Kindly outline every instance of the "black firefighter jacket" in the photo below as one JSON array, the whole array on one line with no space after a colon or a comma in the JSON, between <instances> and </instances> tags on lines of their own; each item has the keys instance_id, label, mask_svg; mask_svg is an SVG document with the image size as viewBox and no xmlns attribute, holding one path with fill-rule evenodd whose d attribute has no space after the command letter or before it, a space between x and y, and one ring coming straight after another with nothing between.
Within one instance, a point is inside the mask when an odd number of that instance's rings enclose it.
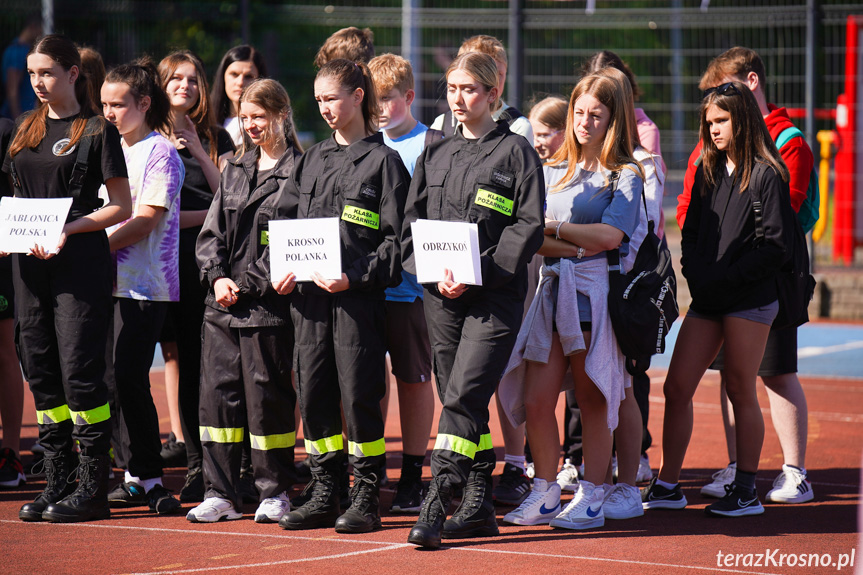
<instances>
[{"instance_id":1,"label":"black firefighter jacket","mask_svg":"<svg viewBox=\"0 0 863 575\"><path fill-rule=\"evenodd\" d=\"M219 190L214 198L197 241L196 252L202 283L209 288L205 304L212 309L233 315L231 327L262 327L284 325L289 321L289 296L279 295L272 287L269 276L268 225L278 212L280 218L291 217L295 211L295 203L290 205L296 197L293 170L301 154L291 147L263 179L256 182L257 150L246 152L241 158L229 161L222 174ZM236 303L228 309L216 302L212 284L221 277L231 278L240 289Z\"/></svg>"}]
</instances>

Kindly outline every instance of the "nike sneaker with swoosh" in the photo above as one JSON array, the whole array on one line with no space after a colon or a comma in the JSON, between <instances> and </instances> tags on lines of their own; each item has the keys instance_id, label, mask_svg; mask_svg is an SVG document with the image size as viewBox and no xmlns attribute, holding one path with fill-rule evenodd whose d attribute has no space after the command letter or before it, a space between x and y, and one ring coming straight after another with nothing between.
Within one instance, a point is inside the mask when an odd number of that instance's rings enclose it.
<instances>
[{"instance_id":1,"label":"nike sneaker with swoosh","mask_svg":"<svg viewBox=\"0 0 863 575\"><path fill-rule=\"evenodd\" d=\"M618 483L609 491L608 491L603 504L603 511L606 518L617 520L628 519L641 516L644 514L640 493L637 487L622 483Z\"/></svg>"},{"instance_id":2,"label":"nike sneaker with swoosh","mask_svg":"<svg viewBox=\"0 0 863 575\"><path fill-rule=\"evenodd\" d=\"M764 509L760 502L756 491L749 491L737 486L738 485L734 483L726 487L726 496L706 507L705 514L727 517L736 517L754 515L759 515L764 513Z\"/></svg>"},{"instance_id":3,"label":"nike sneaker with swoosh","mask_svg":"<svg viewBox=\"0 0 863 575\"><path fill-rule=\"evenodd\" d=\"M684 509L688 503L678 484L670 490L657 483L657 477L653 477L649 485L641 490L641 497L643 509Z\"/></svg>"},{"instance_id":4,"label":"nike sneaker with swoosh","mask_svg":"<svg viewBox=\"0 0 863 575\"><path fill-rule=\"evenodd\" d=\"M605 516L603 510L604 490L602 486L597 486L585 480L580 480L578 490L573 498L560 514L550 522L550 526L556 528L581 530L604 526Z\"/></svg>"},{"instance_id":5,"label":"nike sneaker with swoosh","mask_svg":"<svg viewBox=\"0 0 863 575\"><path fill-rule=\"evenodd\" d=\"M561 510L560 500L561 492L560 486L555 482L550 483L540 478L534 478L532 490L524 501L514 510L504 516L503 522L518 525L530 525L547 524L559 514Z\"/></svg>"}]
</instances>

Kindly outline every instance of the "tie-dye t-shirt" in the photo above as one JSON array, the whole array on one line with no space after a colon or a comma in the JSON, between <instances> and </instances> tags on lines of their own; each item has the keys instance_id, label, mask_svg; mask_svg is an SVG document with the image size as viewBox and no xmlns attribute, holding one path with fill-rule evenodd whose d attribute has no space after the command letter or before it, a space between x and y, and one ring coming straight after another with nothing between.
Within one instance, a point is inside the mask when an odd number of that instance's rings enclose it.
<instances>
[{"instance_id":1,"label":"tie-dye t-shirt","mask_svg":"<svg viewBox=\"0 0 863 575\"><path fill-rule=\"evenodd\" d=\"M116 283L113 296L150 301L179 301L178 257L180 192L185 173L182 162L174 146L165 138L156 132L152 132L142 140L130 147L124 147L133 207L133 217L139 213L142 206L162 207L166 210L153 231L145 238L116 252ZM109 231L124 224L119 224Z\"/></svg>"}]
</instances>

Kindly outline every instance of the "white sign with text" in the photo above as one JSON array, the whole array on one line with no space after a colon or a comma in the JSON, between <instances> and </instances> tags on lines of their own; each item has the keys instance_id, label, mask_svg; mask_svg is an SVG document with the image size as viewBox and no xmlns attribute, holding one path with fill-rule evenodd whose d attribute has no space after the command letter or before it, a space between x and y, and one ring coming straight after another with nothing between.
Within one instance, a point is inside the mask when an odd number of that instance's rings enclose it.
<instances>
[{"instance_id":1,"label":"white sign with text","mask_svg":"<svg viewBox=\"0 0 863 575\"><path fill-rule=\"evenodd\" d=\"M40 245L47 250L53 252L59 242L72 202L72 198L58 198L52 199L3 197L0 201L0 251L8 253L29 253L35 245Z\"/></svg>"},{"instance_id":2,"label":"white sign with text","mask_svg":"<svg viewBox=\"0 0 863 575\"><path fill-rule=\"evenodd\" d=\"M451 270L454 282L474 285L482 285L482 280L477 225L474 223L425 220L420 219L411 224L418 283L436 283L445 279L445 270Z\"/></svg>"},{"instance_id":3,"label":"white sign with text","mask_svg":"<svg viewBox=\"0 0 863 575\"><path fill-rule=\"evenodd\" d=\"M295 274L297 282L313 281L311 276L315 271L325 279L340 279L342 275L341 262L341 250L338 218L315 218L296 220L270 220L269 225L269 238L271 278L281 279L291 272Z\"/></svg>"}]
</instances>

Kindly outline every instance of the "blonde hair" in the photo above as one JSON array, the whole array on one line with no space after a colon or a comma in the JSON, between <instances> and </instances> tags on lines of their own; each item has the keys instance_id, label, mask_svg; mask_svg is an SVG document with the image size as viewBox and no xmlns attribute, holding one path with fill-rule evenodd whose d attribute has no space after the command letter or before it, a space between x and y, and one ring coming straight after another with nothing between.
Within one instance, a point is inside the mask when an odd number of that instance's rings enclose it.
<instances>
[{"instance_id":1,"label":"blonde hair","mask_svg":"<svg viewBox=\"0 0 863 575\"><path fill-rule=\"evenodd\" d=\"M395 88L403 95L409 90L414 90L414 78L410 62L401 56L385 53L372 59L368 64L375 86L380 95L384 94Z\"/></svg>"},{"instance_id":2,"label":"blonde hair","mask_svg":"<svg viewBox=\"0 0 863 575\"><path fill-rule=\"evenodd\" d=\"M448 77L451 72L457 70L463 70L488 91L497 87L499 78L497 67L492 57L486 54L478 52L467 52L456 57L446 70L445 77ZM495 109L495 105L499 104L500 98L500 93L494 101L489 106L490 112Z\"/></svg>"},{"instance_id":3,"label":"blonde hair","mask_svg":"<svg viewBox=\"0 0 863 575\"><path fill-rule=\"evenodd\" d=\"M253 81L243 92L238 103L238 107L247 102L262 107L270 118L283 114L282 131L286 144L301 152L303 151L297 136L293 120L289 97L283 86L276 80L260 78ZM252 143L243 129L243 142L240 157L252 148ZM269 144L275 143L278 137L277 133L269 126L264 140Z\"/></svg>"},{"instance_id":4,"label":"blonde hair","mask_svg":"<svg viewBox=\"0 0 863 575\"><path fill-rule=\"evenodd\" d=\"M477 52L486 54L492 57L496 61L508 67L507 52L501 41L494 37L489 35L476 35L465 40L460 47L458 53L459 56L469 52Z\"/></svg>"},{"instance_id":5,"label":"blonde hair","mask_svg":"<svg viewBox=\"0 0 863 575\"><path fill-rule=\"evenodd\" d=\"M569 101L564 142L551 159L550 166L568 162L565 175L551 191L560 191L572 180L578 163L584 159L584 152L575 135L574 105L582 95L589 94L609 109L610 119L603 142L599 160L603 168L616 172L624 168L631 169L644 180L645 174L642 166L633 156L638 141L631 85L623 73L613 68L606 68L582 79L573 90Z\"/></svg>"},{"instance_id":6,"label":"blonde hair","mask_svg":"<svg viewBox=\"0 0 863 575\"><path fill-rule=\"evenodd\" d=\"M567 101L563 96L557 95L552 95L541 100L532 107L529 113L529 118L537 121L553 129L562 131L566 128L567 108Z\"/></svg>"},{"instance_id":7,"label":"blonde hair","mask_svg":"<svg viewBox=\"0 0 863 575\"><path fill-rule=\"evenodd\" d=\"M339 30L328 37L316 55L314 62L315 68L321 68L330 61L342 58L355 62L368 63L375 55L374 42L374 34L369 28L361 29L354 27L348 27Z\"/></svg>"}]
</instances>

